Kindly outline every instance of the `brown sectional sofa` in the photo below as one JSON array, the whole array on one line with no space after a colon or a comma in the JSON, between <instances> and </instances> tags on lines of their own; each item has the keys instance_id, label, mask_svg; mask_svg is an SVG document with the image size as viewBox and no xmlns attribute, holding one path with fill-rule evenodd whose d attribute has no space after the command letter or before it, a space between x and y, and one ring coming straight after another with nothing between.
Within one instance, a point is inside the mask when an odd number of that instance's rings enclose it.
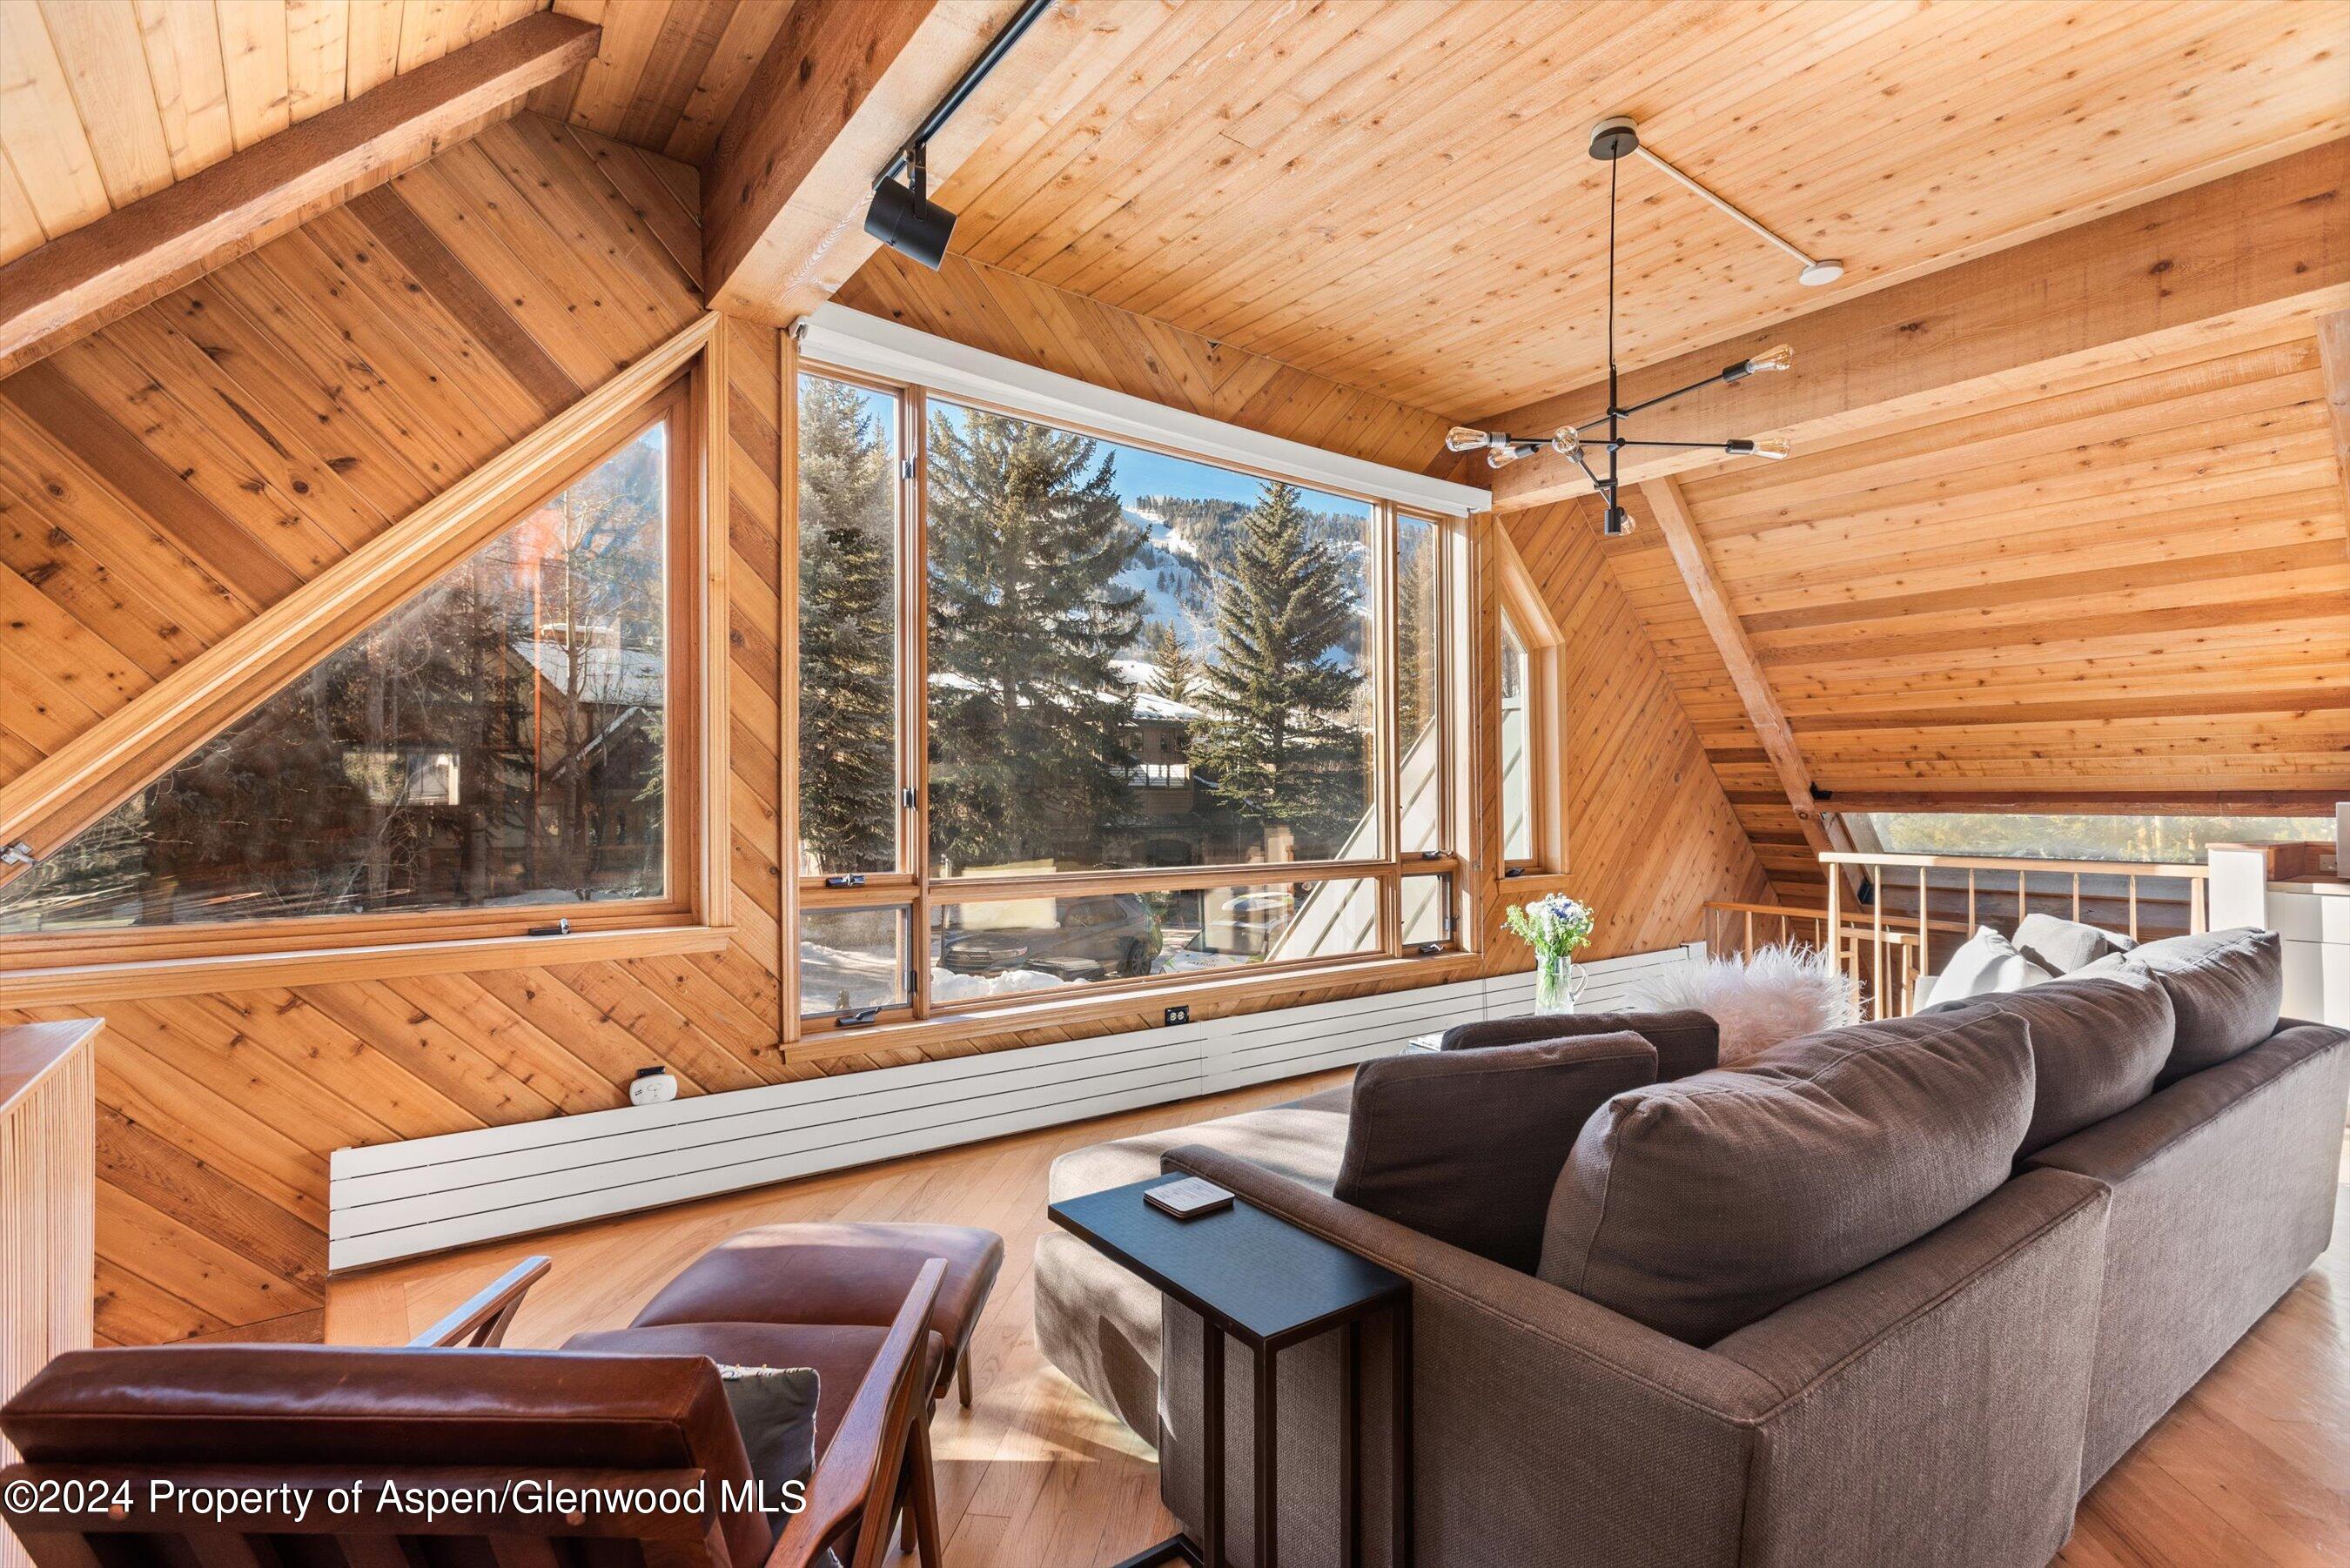
<instances>
[{"instance_id":1,"label":"brown sectional sofa","mask_svg":"<svg viewBox=\"0 0 2350 1568\"><path fill-rule=\"evenodd\" d=\"M2276 1017L2273 936L2235 931L2103 961L2052 985L1784 1046L1759 1073L1715 1070L1703 1021L1685 1014L1581 1016L1569 1028L1654 1048L1659 1083L1615 1096L1587 1120L1559 1178L1540 1267L1529 1273L1344 1199L1350 1091L1072 1153L1054 1168L1055 1200L1170 1169L1199 1173L1414 1282L1414 1532L1419 1568L1726 1564L2043 1565L2069 1536L2076 1500L2295 1282L2328 1243L2350 1073L2350 1033ZM1037 1325L1047 1356L1160 1449L1165 1500L1180 1517L1198 1515L1200 1324L1065 1236L1037 1250ZM1827 1282L1757 1278L1753 1301L1689 1272L1726 1205L1760 1229L1810 1216L1838 1237L1887 1223L1867 1195L1900 1175L1918 1103L1965 1083L1970 1147L2005 1138L2013 1158L1985 1197L1945 1173L1940 1196L1906 1192L1913 1234ZM1314 1342L1281 1358L1281 1560L1302 1568L1336 1563L1339 1370L1335 1345ZM1749 1131L1801 1123L1819 1160L1790 1163L1770 1137L1717 1158L1757 1160L1752 1178L1709 1193L1658 1185L1703 1167L1704 1140L1743 1119ZM1243 1421L1227 1434L1227 1518L1252 1518L1253 1447ZM1716 1224L1722 1268L1762 1270L1779 1251L1836 1252L1819 1237L1738 1253L1739 1228ZM1513 1051L1544 1030L1517 1020L1455 1031L1449 1048ZM1384 1444L1365 1443L1366 1541L1384 1542ZM1615 1306L1550 1281L1578 1277L1593 1232L1620 1275L1600 1288ZM1364 1396L1368 1431L1385 1423L1382 1347L1371 1330ZM1687 1235L1653 1229L1653 1278L1639 1279L1641 1225L1671 1226L1675 1190L1689 1198ZM1246 1410L1247 1357L1228 1355L1227 1410ZM2031 1037L2023 1099L2016 1100L2014 1041ZM1399 1059L1363 1068L1360 1085L1402 1068ZM1874 1117L1908 1118L1889 1139Z\"/></svg>"}]
</instances>

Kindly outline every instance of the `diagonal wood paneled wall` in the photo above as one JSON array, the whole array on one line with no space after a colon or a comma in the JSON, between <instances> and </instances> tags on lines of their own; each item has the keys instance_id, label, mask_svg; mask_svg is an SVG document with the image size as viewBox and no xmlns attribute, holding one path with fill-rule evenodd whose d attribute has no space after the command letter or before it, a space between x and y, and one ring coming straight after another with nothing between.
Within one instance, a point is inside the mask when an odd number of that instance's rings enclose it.
<instances>
[{"instance_id":1,"label":"diagonal wood paneled wall","mask_svg":"<svg viewBox=\"0 0 2350 1568\"><path fill-rule=\"evenodd\" d=\"M268 604L551 417L700 311L691 170L526 113L0 384L0 777L12 777ZM774 330L725 323L734 944L723 952L110 1002L99 1060L98 1334L109 1342L317 1334L323 1286L327 1158L331 1149L619 1105L638 1065L668 1064L688 1095L1153 1025L1156 1007L1076 1025L785 1058L780 1039L778 827L781 337ZM1511 524L1569 639L1565 689L1574 888L1604 912L1596 957L1694 938L1703 900L1751 892L1761 874L1586 524L1560 508ZM844 302L1109 386L1368 459L1418 468L1439 453L1444 420L1008 275L954 262L934 277L882 256L851 285ZM1227 1010L1334 999L1376 989L1362 980L1320 983ZM1497 945L1476 965L1523 968L1513 946ZM0 1023L69 1015L48 1008L0 1014Z\"/></svg>"},{"instance_id":2,"label":"diagonal wood paneled wall","mask_svg":"<svg viewBox=\"0 0 2350 1568\"><path fill-rule=\"evenodd\" d=\"M1595 504L1579 502L1500 514L1509 537L1559 625L1561 647L1570 889L1599 911L1596 945L1618 953L1650 950L1696 937L1707 900L1762 901L1772 882L1750 830L1717 780L1708 746L1602 546Z\"/></svg>"},{"instance_id":3,"label":"diagonal wood paneled wall","mask_svg":"<svg viewBox=\"0 0 2350 1568\"><path fill-rule=\"evenodd\" d=\"M0 773L13 774L563 409L699 314L693 171L527 114L482 136L0 384L0 581L7 657L0 659ZM773 331L728 324L734 946L719 953L110 1003L100 1056L99 1335L130 1343L225 1332L315 1335L322 1296L327 1155L332 1148L618 1105L636 1066L665 1061L689 1094L749 1086L783 1075L777 1025L776 622L779 338Z\"/></svg>"}]
</instances>

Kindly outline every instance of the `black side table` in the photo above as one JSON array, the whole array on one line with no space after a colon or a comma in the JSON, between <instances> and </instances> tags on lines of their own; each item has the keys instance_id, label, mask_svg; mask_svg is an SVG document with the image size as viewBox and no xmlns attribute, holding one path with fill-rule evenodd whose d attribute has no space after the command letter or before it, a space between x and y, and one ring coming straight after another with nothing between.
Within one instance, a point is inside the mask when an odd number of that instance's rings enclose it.
<instances>
[{"instance_id":1,"label":"black side table","mask_svg":"<svg viewBox=\"0 0 2350 1568\"><path fill-rule=\"evenodd\" d=\"M1227 1334L1251 1350L1254 1360L1255 1563L1258 1568L1277 1568L1276 1354L1331 1328L1343 1330L1341 1563L1359 1562L1361 1324L1376 1311L1391 1314L1393 1403L1390 1513L1396 1568L1409 1568L1410 1554L1410 1290L1405 1278L1237 1199L1228 1210L1180 1221L1144 1202L1146 1189L1185 1178L1163 1176L1051 1205L1050 1219L1202 1318L1203 1540L1180 1532L1116 1566L1136 1568L1179 1563L1223 1568L1224 1341Z\"/></svg>"}]
</instances>

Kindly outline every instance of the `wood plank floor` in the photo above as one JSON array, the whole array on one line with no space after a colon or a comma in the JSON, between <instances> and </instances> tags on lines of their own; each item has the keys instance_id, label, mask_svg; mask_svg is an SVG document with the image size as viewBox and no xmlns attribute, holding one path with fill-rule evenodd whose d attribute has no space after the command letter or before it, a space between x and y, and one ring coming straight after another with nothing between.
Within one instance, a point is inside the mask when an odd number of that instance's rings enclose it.
<instances>
[{"instance_id":1,"label":"wood plank floor","mask_svg":"<svg viewBox=\"0 0 2350 1568\"><path fill-rule=\"evenodd\" d=\"M1032 1251L1044 1220L1045 1171L1056 1155L1097 1141L1285 1100L1341 1081L1336 1074L1110 1117L381 1269L329 1282L328 1335L338 1343L386 1344L405 1340L523 1254L546 1252L555 1264L519 1315L509 1344L551 1346L580 1328L621 1324L669 1276L721 1237L750 1225L814 1217L985 1225L1006 1236L1008 1261L975 1342L976 1407L942 1405L934 1429L949 1568L1029 1568L1114 1563L1170 1531L1148 1450L1040 1358L1032 1326ZM2301 1568L2350 1562L2350 1193L2333 1247L2314 1271L2086 1500L2063 1568Z\"/></svg>"}]
</instances>

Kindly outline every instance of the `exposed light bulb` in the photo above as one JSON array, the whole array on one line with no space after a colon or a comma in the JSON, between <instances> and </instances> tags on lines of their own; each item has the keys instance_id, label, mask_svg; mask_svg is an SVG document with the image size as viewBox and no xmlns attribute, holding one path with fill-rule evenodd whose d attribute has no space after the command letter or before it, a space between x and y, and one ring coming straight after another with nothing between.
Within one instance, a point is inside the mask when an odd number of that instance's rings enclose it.
<instances>
[{"instance_id":1,"label":"exposed light bulb","mask_svg":"<svg viewBox=\"0 0 2350 1568\"><path fill-rule=\"evenodd\" d=\"M1490 467L1497 469L1515 461L1520 454L1513 446L1504 445L1492 448L1488 452L1487 459Z\"/></svg>"},{"instance_id":2,"label":"exposed light bulb","mask_svg":"<svg viewBox=\"0 0 2350 1568\"><path fill-rule=\"evenodd\" d=\"M1453 427L1448 433L1445 443L1448 450L1457 452L1464 452L1487 446L1490 441L1485 431L1464 427Z\"/></svg>"},{"instance_id":3,"label":"exposed light bulb","mask_svg":"<svg viewBox=\"0 0 2350 1568\"><path fill-rule=\"evenodd\" d=\"M1555 432L1549 443L1554 451L1573 460L1581 461L1582 446L1577 436L1573 430L1563 428Z\"/></svg>"},{"instance_id":4,"label":"exposed light bulb","mask_svg":"<svg viewBox=\"0 0 2350 1568\"><path fill-rule=\"evenodd\" d=\"M1783 344L1773 348L1763 354L1748 359L1745 368L1750 374L1765 371L1783 371L1791 369L1794 362L1794 352L1791 346Z\"/></svg>"},{"instance_id":5,"label":"exposed light bulb","mask_svg":"<svg viewBox=\"0 0 2350 1568\"><path fill-rule=\"evenodd\" d=\"M1752 447L1752 455L1773 461L1784 460L1792 456L1792 443L1784 437L1767 437L1755 440Z\"/></svg>"}]
</instances>

